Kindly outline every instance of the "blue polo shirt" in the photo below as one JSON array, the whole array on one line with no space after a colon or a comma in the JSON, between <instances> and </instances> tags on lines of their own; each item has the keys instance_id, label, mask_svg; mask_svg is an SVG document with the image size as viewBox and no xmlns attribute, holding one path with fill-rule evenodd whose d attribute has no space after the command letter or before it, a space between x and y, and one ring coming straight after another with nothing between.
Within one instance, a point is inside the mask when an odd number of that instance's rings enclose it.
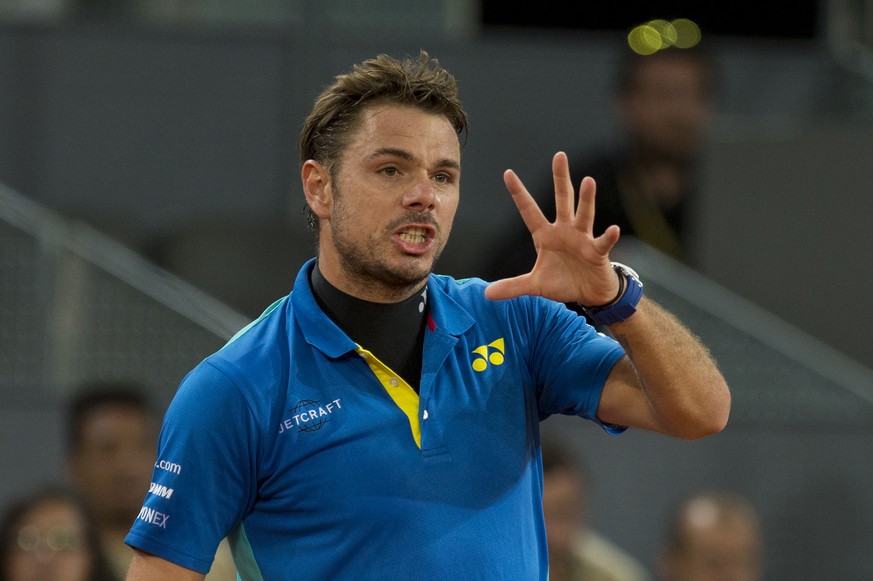
<instances>
[{"instance_id":1,"label":"blue polo shirt","mask_svg":"<svg viewBox=\"0 0 873 581\"><path fill-rule=\"evenodd\" d=\"M143 507L125 542L187 568L207 572L220 539L228 536L242 580L329 579L546 579L547 571L546 538L541 506L542 478L538 422L557 412L594 420L604 380L623 352L616 342L599 334L563 305L533 296L495 302L484 298L485 282L431 275L428 288L429 314L418 395L403 379L343 333L318 307L308 283L312 260L301 269L292 292L186 375L165 416L152 483Z\"/></svg>"}]
</instances>

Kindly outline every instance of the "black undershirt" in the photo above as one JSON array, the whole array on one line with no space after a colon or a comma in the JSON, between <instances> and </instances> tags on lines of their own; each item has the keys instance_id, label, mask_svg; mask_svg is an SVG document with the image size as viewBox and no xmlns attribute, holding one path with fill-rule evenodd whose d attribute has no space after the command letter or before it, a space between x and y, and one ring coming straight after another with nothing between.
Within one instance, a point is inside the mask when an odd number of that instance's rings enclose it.
<instances>
[{"instance_id":1,"label":"black undershirt","mask_svg":"<svg viewBox=\"0 0 873 581\"><path fill-rule=\"evenodd\" d=\"M317 265L311 271L310 280L316 301L325 313L356 343L373 354L401 377L417 392L420 383L423 342L427 316L426 299L426 289L401 302L388 304L365 301L344 293L332 285L324 278Z\"/></svg>"}]
</instances>

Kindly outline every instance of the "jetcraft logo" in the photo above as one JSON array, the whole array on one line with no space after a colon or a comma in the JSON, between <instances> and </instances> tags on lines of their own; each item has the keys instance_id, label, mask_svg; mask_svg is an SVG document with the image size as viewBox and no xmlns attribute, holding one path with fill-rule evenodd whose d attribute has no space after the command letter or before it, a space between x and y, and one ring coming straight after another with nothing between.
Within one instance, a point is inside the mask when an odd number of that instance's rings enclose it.
<instances>
[{"instance_id":1,"label":"jetcraft logo","mask_svg":"<svg viewBox=\"0 0 873 581\"><path fill-rule=\"evenodd\" d=\"M499 366L503 364L505 360L505 345L504 338L500 338L490 343L478 347L471 352L475 356L470 363L474 371L479 372L485 371L489 365Z\"/></svg>"},{"instance_id":2,"label":"jetcraft logo","mask_svg":"<svg viewBox=\"0 0 873 581\"><path fill-rule=\"evenodd\" d=\"M291 416L280 423L279 434L292 430L296 428L298 432L312 432L320 430L330 419L332 415L342 409L341 399L336 399L324 404L317 400L302 400L295 405L291 410Z\"/></svg>"}]
</instances>

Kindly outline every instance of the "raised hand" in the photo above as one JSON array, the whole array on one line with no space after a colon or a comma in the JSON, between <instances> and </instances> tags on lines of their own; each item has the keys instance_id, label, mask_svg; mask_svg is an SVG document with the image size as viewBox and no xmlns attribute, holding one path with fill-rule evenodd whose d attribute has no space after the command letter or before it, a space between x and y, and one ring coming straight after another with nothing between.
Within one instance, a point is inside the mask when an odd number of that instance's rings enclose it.
<instances>
[{"instance_id":1,"label":"raised hand","mask_svg":"<svg viewBox=\"0 0 873 581\"><path fill-rule=\"evenodd\" d=\"M588 306L598 306L612 302L619 290L619 279L610 264L609 253L621 235L617 226L610 226L603 234L595 237L593 231L596 186L593 178L585 177L580 186L578 207L574 208L574 190L565 152L557 152L553 158L552 167L555 190L556 213L555 222L549 222L518 176L511 169L504 172L504 182L514 201L526 226L531 233L537 253L537 258L533 269L527 274L494 282L485 291L486 297L493 300L507 299L523 295L537 295L560 302L578 302Z\"/></svg>"}]
</instances>

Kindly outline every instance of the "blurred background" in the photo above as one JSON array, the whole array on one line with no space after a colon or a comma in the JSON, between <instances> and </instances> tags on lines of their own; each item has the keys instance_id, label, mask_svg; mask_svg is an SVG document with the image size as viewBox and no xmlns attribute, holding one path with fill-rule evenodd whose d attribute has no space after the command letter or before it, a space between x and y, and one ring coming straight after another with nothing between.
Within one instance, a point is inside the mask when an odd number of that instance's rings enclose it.
<instances>
[{"instance_id":1,"label":"blurred background","mask_svg":"<svg viewBox=\"0 0 873 581\"><path fill-rule=\"evenodd\" d=\"M689 492L703 487L730 488L750 498L762 513L766 536L767 579L873 580L873 307L873 232L873 0L819 0L777 4L737 1L719 9L696 2L653 2L634 10L611 3L509 3L492 0L0 0L0 370L0 500L54 476L61 464L64 401L76 385L88 380L126 379L145 384L159 409L165 407L185 373L274 300L288 293L298 268L313 252L303 223L296 140L303 119L320 88L354 63L382 52L402 57L426 49L456 75L471 124L464 152L462 200L453 236L437 270L462 278L486 272L507 233L522 227L501 178L508 167L534 182L548 175L553 152L581 150L620 139L611 93L633 27L657 19L690 18L717 62L717 96L712 127L701 149L689 261L680 263L643 244L629 246L626 261L640 273L649 294L680 315L711 347L734 391L733 415L725 433L692 444L636 432L615 438L573 418L549 418L542 428L567 443L590 468L591 524L653 569L669 506Z\"/></svg>"}]
</instances>

